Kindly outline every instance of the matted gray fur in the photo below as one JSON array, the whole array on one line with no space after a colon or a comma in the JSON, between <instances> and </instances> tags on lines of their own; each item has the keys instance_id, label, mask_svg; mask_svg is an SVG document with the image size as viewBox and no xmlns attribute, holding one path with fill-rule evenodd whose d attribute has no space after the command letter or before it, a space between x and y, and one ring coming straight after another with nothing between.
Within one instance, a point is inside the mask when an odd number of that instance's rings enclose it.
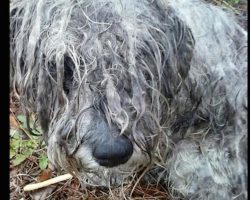
<instances>
[{"instance_id":1,"label":"matted gray fur","mask_svg":"<svg viewBox=\"0 0 250 200\"><path fill-rule=\"evenodd\" d=\"M48 146L48 158L59 169L63 169L74 174L82 180L91 184L111 186L129 183L137 172L143 169L142 178L150 182L153 177L165 184L173 198L211 200L247 199L247 32L240 26L231 12L199 0L12 0L10 6L10 48L11 70L11 89L18 93L23 107L29 113L36 112ZM122 138L132 147L130 158L119 165L106 167L98 163L92 154L98 148L103 152L111 140L117 149L116 138Z\"/></svg>"}]
</instances>

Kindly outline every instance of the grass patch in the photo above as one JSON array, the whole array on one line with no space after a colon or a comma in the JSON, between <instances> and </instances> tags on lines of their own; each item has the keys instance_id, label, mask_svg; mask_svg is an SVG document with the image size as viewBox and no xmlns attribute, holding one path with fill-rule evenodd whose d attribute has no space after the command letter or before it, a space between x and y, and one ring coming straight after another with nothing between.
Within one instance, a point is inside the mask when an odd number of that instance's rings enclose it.
<instances>
[{"instance_id":1,"label":"grass patch","mask_svg":"<svg viewBox=\"0 0 250 200\"><path fill-rule=\"evenodd\" d=\"M43 170L47 168L48 163L48 159L46 153L43 149L45 149L45 144L42 137L42 132L40 128L35 126L36 123L32 120L30 118L30 123L31 133L27 127L26 118L24 115L19 115L15 118L16 122L16 126L15 129L11 129L10 132L10 161L13 166L17 166L19 165L28 158L33 155L38 158L39 164L40 169Z\"/></svg>"}]
</instances>

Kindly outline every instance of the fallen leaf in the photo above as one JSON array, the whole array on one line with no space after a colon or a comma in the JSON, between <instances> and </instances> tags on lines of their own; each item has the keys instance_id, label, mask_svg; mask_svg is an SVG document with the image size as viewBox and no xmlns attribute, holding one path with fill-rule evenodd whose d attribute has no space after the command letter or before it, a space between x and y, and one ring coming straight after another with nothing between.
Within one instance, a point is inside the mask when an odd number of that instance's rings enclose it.
<instances>
[{"instance_id":1,"label":"fallen leaf","mask_svg":"<svg viewBox=\"0 0 250 200\"><path fill-rule=\"evenodd\" d=\"M9 118L10 122L8 123L10 123L10 127L13 128L18 129L19 128L19 124L18 123L13 115L11 115L9 116L10 120Z\"/></svg>"},{"instance_id":2,"label":"fallen leaf","mask_svg":"<svg viewBox=\"0 0 250 200\"><path fill-rule=\"evenodd\" d=\"M17 118L21 123L25 123L26 121L26 117L23 115L18 115Z\"/></svg>"},{"instance_id":3,"label":"fallen leaf","mask_svg":"<svg viewBox=\"0 0 250 200\"><path fill-rule=\"evenodd\" d=\"M28 156L26 155L20 154L16 154L15 159L12 160L12 164L15 166L16 166L22 163Z\"/></svg>"},{"instance_id":4,"label":"fallen leaf","mask_svg":"<svg viewBox=\"0 0 250 200\"><path fill-rule=\"evenodd\" d=\"M48 165L48 158L46 156L42 155L39 159L39 166L41 170L47 169L46 168Z\"/></svg>"},{"instance_id":5,"label":"fallen leaf","mask_svg":"<svg viewBox=\"0 0 250 200\"><path fill-rule=\"evenodd\" d=\"M43 170L37 179L39 181L37 182L41 182L49 179L52 177L52 170L50 169L45 169L47 170Z\"/></svg>"}]
</instances>

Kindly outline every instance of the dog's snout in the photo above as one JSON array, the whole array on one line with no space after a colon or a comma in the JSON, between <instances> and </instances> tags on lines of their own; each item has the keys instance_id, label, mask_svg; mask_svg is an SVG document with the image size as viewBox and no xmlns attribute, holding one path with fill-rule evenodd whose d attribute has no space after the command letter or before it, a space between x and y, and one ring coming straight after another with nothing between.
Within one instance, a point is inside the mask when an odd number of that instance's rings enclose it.
<instances>
[{"instance_id":1,"label":"dog's snout","mask_svg":"<svg viewBox=\"0 0 250 200\"><path fill-rule=\"evenodd\" d=\"M117 165L123 164L127 162L131 156L133 152L133 147L132 143L129 139L124 136L119 136L115 137L109 137L102 141L96 144L95 148L93 150L93 155L96 160L101 166L110 167L119 166Z\"/></svg>"}]
</instances>

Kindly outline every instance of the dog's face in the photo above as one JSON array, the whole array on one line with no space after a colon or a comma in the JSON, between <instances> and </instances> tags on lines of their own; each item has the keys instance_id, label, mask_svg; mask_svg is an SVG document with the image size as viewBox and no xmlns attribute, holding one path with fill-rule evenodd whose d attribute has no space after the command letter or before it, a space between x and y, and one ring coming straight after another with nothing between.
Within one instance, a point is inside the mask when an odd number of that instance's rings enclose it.
<instances>
[{"instance_id":1,"label":"dog's face","mask_svg":"<svg viewBox=\"0 0 250 200\"><path fill-rule=\"evenodd\" d=\"M77 163L74 167L70 166L67 168L71 169L77 166L77 170L81 172L101 172L106 169L109 171L120 170L120 173L127 173L135 170L139 165L148 165L150 156L149 152L153 145L153 139L150 134L155 130L151 130L151 125L153 128L153 119L146 117L150 113L144 113L145 106L146 102L145 95L139 85L135 84L136 88L134 88L131 82L130 69L123 69L118 67L112 68L109 66L105 68L98 67L86 74L86 78L79 84L70 76L67 73L76 75L76 70L71 72L69 71L76 68L70 58L66 58L64 65L64 84L62 92L66 100L62 105L61 112L48 127L48 154L54 162L60 166L65 164L66 160L59 163L64 156L73 158ZM46 101L42 98L40 102L41 107L45 107ZM47 119L41 113L40 120Z\"/></svg>"},{"instance_id":2,"label":"dog's face","mask_svg":"<svg viewBox=\"0 0 250 200\"><path fill-rule=\"evenodd\" d=\"M94 172L105 178L104 172L124 174L131 174L131 172L136 172L138 168L148 165L152 156L152 150L157 142L157 133L161 128L158 123L155 113L151 110L157 110L152 104L149 90L147 91L146 83L150 80L145 79L140 81L139 74L131 67L124 68L111 63L105 63L104 67L100 67L98 62L104 62L110 58L105 58L100 58L93 70L90 68L84 80L80 83L75 81L75 77L77 72L73 63L70 58L66 58L64 64L64 77L62 94L67 101L62 103L61 111L48 126L48 154L51 159L56 165L66 167L72 170L82 172ZM40 102L42 109L48 103L43 97ZM77 163L69 163L65 157L70 157ZM40 114L40 118L41 122L48 117ZM72 73L72 76L67 75Z\"/></svg>"},{"instance_id":3,"label":"dog's face","mask_svg":"<svg viewBox=\"0 0 250 200\"><path fill-rule=\"evenodd\" d=\"M91 35L86 37L81 50L77 55L80 60L78 64L69 56L64 54L63 67L63 77L61 95L63 100L56 110L61 111L48 126L48 154L51 160L60 166L73 170L81 172L95 172L99 173L103 171L125 173L136 172L139 168L148 166L154 157L162 158L156 153L162 151L156 148L163 148L167 151L166 143L167 138L163 131L168 113L166 97L173 97L176 86L172 88L165 88L169 81L171 86L179 83L178 77L173 76L176 66L176 60L172 60L168 56L172 54L174 50L169 47L169 42L175 42L180 28L187 31L187 38L180 38L180 50L183 46L187 47L186 57L178 60L178 67L182 69L182 75L187 73L189 65L183 65L190 62L193 46L193 39L189 30L179 26L175 27L173 23L171 28L176 31L175 39L169 34L169 27L161 27L159 16L147 25L137 24L129 24L137 30L135 37L123 25L114 23L103 33L97 33L91 32L95 37ZM150 24L155 22L161 31L149 28ZM42 108L46 107L47 102L44 98L39 102ZM68 163L67 157L71 157L74 161ZM41 114L40 120L49 118ZM109 17L105 23L111 23ZM50 68L58 68L56 64ZM103 15L103 9L99 15ZM89 32L83 28L83 32ZM145 16L141 15L142 21Z\"/></svg>"},{"instance_id":4,"label":"dog's face","mask_svg":"<svg viewBox=\"0 0 250 200\"><path fill-rule=\"evenodd\" d=\"M26 15L31 10L26 10L21 3L12 8L12 19L11 26L14 40L11 46L15 68L19 70L25 78L19 81L24 89L25 99L36 109L48 146L48 156L55 165L74 172L103 172L104 168L110 171L128 172L135 171L140 166L148 166L156 156L159 160L163 155L158 155L159 151L165 155L167 148L167 135L163 134L169 122L168 117L171 113L169 106L183 79L187 76L193 53L194 41L190 29L177 17L171 9L167 10L162 8L155 2L149 6L144 3L137 2L135 6L139 12L135 14L127 7L128 16L124 15L115 3L107 3L88 5L82 2L81 6L61 4L53 8L48 4L43 4L42 21L36 13ZM32 23L33 29L29 31L24 30L28 23ZM26 6L35 6L32 2ZM23 44L23 40L28 40L27 44ZM30 20L21 19L29 16ZM140 11L139 6L145 7ZM59 10L65 9L65 13ZM36 58L31 57L36 54Z\"/></svg>"}]
</instances>

